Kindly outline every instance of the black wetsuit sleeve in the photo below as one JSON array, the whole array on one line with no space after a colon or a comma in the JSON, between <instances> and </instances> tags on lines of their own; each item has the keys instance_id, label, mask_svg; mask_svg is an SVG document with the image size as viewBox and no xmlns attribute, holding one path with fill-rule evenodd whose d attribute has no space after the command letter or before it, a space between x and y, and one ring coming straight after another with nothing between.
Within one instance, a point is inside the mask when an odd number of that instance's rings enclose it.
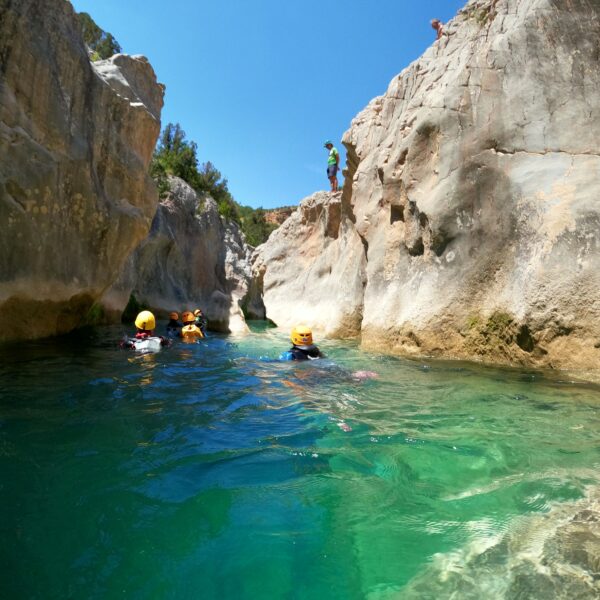
<instances>
[{"instance_id":1,"label":"black wetsuit sleeve","mask_svg":"<svg viewBox=\"0 0 600 600\"><path fill-rule=\"evenodd\" d=\"M308 358L300 349L293 346L289 351L291 353L293 360L307 360Z\"/></svg>"}]
</instances>

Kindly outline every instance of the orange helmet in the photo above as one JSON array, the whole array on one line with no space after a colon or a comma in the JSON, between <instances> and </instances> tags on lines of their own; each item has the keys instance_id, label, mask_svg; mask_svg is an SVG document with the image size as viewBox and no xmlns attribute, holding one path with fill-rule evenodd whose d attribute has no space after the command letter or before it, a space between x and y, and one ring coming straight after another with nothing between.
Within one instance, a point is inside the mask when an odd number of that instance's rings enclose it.
<instances>
[{"instance_id":1,"label":"orange helmet","mask_svg":"<svg viewBox=\"0 0 600 600\"><path fill-rule=\"evenodd\" d=\"M182 315L182 320L184 324L193 323L195 320L194 314L189 311L185 311Z\"/></svg>"},{"instance_id":2,"label":"orange helmet","mask_svg":"<svg viewBox=\"0 0 600 600\"><path fill-rule=\"evenodd\" d=\"M179 318L179 316L177 312L171 312L169 315L169 319L177 321Z\"/></svg>"}]
</instances>

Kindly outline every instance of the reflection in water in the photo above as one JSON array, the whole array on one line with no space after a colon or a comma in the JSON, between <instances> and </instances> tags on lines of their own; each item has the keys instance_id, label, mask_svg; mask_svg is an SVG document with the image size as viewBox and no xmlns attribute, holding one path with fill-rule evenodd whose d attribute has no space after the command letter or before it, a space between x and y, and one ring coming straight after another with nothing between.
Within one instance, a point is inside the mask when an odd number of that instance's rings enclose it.
<instances>
[{"instance_id":1,"label":"reflection in water","mask_svg":"<svg viewBox=\"0 0 600 600\"><path fill-rule=\"evenodd\" d=\"M153 353L138 353L132 356L128 356L128 362L133 365L139 367L140 378L137 383L142 386L150 385L154 382L153 371L158 365L157 358L158 360L157 353L151 352Z\"/></svg>"}]
</instances>

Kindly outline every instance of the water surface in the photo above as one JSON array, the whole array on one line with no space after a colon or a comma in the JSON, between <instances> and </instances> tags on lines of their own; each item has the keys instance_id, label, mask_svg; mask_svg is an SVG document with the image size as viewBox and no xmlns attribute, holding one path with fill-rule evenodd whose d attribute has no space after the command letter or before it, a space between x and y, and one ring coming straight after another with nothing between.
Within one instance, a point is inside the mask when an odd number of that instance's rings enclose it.
<instances>
[{"instance_id":1,"label":"water surface","mask_svg":"<svg viewBox=\"0 0 600 600\"><path fill-rule=\"evenodd\" d=\"M123 328L115 327L55 340L0 347L0 596L4 598L350 599L427 598L593 598L598 590L595 518L600 457L599 388L527 371L485 369L467 365L417 362L362 353L354 344L322 343L329 360L300 364L274 360L289 345L284 335L269 329L240 339L215 335L196 345L178 344L157 354L139 356L115 347ZM357 381L351 373L368 369L380 374L377 380Z\"/></svg>"}]
</instances>

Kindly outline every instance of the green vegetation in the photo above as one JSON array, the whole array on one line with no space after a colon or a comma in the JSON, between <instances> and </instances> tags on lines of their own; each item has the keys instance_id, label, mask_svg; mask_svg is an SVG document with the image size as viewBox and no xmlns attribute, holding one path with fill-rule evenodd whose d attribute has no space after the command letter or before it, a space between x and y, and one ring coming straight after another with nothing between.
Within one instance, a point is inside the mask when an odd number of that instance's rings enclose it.
<instances>
[{"instance_id":1,"label":"green vegetation","mask_svg":"<svg viewBox=\"0 0 600 600\"><path fill-rule=\"evenodd\" d=\"M489 5L485 6L474 5L469 8L464 10L463 15L469 20L474 20L478 25L482 27L493 21L497 13L495 7L497 0L493 0Z\"/></svg>"},{"instance_id":2,"label":"green vegetation","mask_svg":"<svg viewBox=\"0 0 600 600\"><path fill-rule=\"evenodd\" d=\"M121 52L121 47L113 36L103 30L96 24L88 13L83 12L76 14L84 41L90 50L91 58L94 61L103 59L107 59L116 54Z\"/></svg>"},{"instance_id":3,"label":"green vegetation","mask_svg":"<svg viewBox=\"0 0 600 600\"><path fill-rule=\"evenodd\" d=\"M169 123L162 132L155 151L151 165L151 175L156 181L163 198L168 191L167 175L172 175L180 178L187 182L195 191L202 195L208 194L216 201L220 212L225 218L238 222L239 218L236 205L228 189L228 183L210 161L199 165L197 157L197 146L195 142L186 140L186 135L180 125Z\"/></svg>"},{"instance_id":4,"label":"green vegetation","mask_svg":"<svg viewBox=\"0 0 600 600\"><path fill-rule=\"evenodd\" d=\"M236 222L241 228L249 244L257 245L265 241L276 226L266 223L263 208L255 209L237 204L229 191L227 179L223 177L219 170L209 161L199 164L197 157L197 143L186 140L186 135L180 125L169 123L164 129L156 147L150 169L150 174L156 182L161 199L165 197L169 191L168 174L185 180L200 196L209 195L216 201L219 213L227 220Z\"/></svg>"},{"instance_id":5,"label":"green vegetation","mask_svg":"<svg viewBox=\"0 0 600 600\"><path fill-rule=\"evenodd\" d=\"M101 304L94 303L89 310L84 319L83 324L87 326L92 326L99 325L105 322L106 318L104 309Z\"/></svg>"},{"instance_id":6,"label":"green vegetation","mask_svg":"<svg viewBox=\"0 0 600 600\"><path fill-rule=\"evenodd\" d=\"M238 205L238 212L240 216L240 223L248 243L253 246L257 246L263 243L269 236L271 232L277 229L278 225L271 223L267 223L265 219L265 212L262 208L254 209L248 206L242 206Z\"/></svg>"},{"instance_id":7,"label":"green vegetation","mask_svg":"<svg viewBox=\"0 0 600 600\"><path fill-rule=\"evenodd\" d=\"M466 337L466 346L472 351L481 355L492 353L497 355L504 353L510 360L514 360L514 343L525 352L531 353L535 350L539 353L545 353L543 349L537 347L536 342L531 331L526 323L518 323L514 316L500 311L495 311L487 318L480 315L471 315L466 320L466 327L462 334Z\"/></svg>"}]
</instances>

